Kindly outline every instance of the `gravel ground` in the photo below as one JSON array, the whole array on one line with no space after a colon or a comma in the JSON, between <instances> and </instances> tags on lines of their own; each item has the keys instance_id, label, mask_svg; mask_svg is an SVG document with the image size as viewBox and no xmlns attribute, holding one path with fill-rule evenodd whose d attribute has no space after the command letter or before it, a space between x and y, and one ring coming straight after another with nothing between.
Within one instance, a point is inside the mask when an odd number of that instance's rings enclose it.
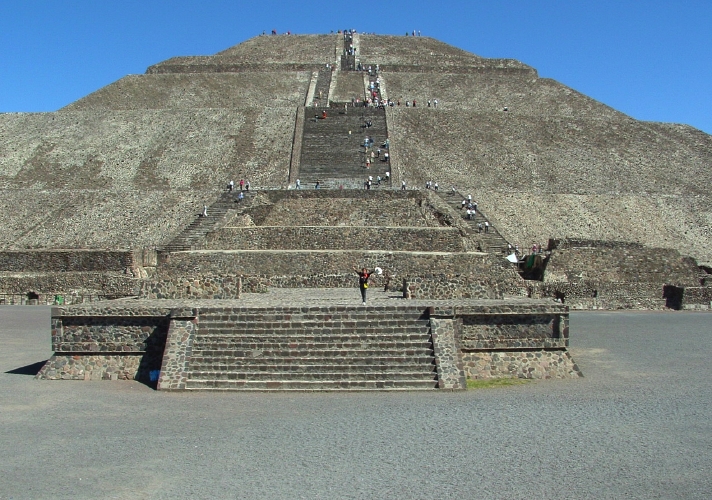
<instances>
[{"instance_id":1,"label":"gravel ground","mask_svg":"<svg viewBox=\"0 0 712 500\"><path fill-rule=\"evenodd\" d=\"M572 313L572 354L585 375L585 379L535 382L519 386L463 392L252 394L228 393L159 393L134 382L50 382L33 380L31 365L50 357L49 307L5 306L0 309L0 499L89 498L310 498L708 498L712 497L712 387L707 379L712 351L712 315L701 313Z\"/></svg>"}]
</instances>

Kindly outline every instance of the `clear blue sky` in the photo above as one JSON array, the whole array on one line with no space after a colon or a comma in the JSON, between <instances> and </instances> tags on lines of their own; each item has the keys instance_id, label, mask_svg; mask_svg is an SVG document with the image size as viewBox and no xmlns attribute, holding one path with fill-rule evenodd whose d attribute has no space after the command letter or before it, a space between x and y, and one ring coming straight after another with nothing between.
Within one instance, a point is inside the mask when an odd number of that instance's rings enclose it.
<instances>
[{"instance_id":1,"label":"clear blue sky","mask_svg":"<svg viewBox=\"0 0 712 500\"><path fill-rule=\"evenodd\" d=\"M536 68L542 77L550 77L640 120L686 123L712 134L712 0L608 0L588 1L566 0L475 0L343 2L326 1L224 0L120 0L5 0L0 3L0 112L55 110L126 75L144 73L149 65L179 55L209 55L270 29L299 33L324 33L346 27L366 32L402 34L413 29L482 56L514 58Z\"/></svg>"}]
</instances>

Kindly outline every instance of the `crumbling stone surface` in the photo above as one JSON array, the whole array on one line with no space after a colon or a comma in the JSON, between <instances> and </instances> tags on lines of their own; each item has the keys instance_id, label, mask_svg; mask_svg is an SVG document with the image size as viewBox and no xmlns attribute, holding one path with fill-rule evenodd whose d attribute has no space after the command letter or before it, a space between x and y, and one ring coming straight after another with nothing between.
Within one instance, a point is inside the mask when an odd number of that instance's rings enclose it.
<instances>
[{"instance_id":1,"label":"crumbling stone surface","mask_svg":"<svg viewBox=\"0 0 712 500\"><path fill-rule=\"evenodd\" d=\"M68 355L58 354L51 357L46 363L36 377L42 380L137 380L143 355L134 354L120 355L106 355L96 354Z\"/></svg>"},{"instance_id":2,"label":"crumbling stone surface","mask_svg":"<svg viewBox=\"0 0 712 500\"><path fill-rule=\"evenodd\" d=\"M228 180L247 177L254 188L286 182L296 108L246 108L241 110L231 109L66 112L47 114L0 114L0 180L2 220L5 230L0 237L0 248L140 248L146 246L159 246L170 240L201 211L203 205L212 203Z\"/></svg>"},{"instance_id":3,"label":"crumbling stone surface","mask_svg":"<svg viewBox=\"0 0 712 500\"><path fill-rule=\"evenodd\" d=\"M561 282L571 283L596 281L605 282L656 282L681 286L695 286L699 284L697 267L692 259L682 257L676 250L644 247L643 245L621 244L614 246L591 241L583 246L557 248L553 250L548 262L544 279L544 283Z\"/></svg>"},{"instance_id":4,"label":"crumbling stone surface","mask_svg":"<svg viewBox=\"0 0 712 500\"><path fill-rule=\"evenodd\" d=\"M277 227L225 227L207 236L205 249L284 250L321 250L325 249L348 250L380 250L386 248L393 251L415 251L460 252L465 250L462 239L458 231L453 228L366 227L359 226L339 227L309 226L281 226Z\"/></svg>"},{"instance_id":5,"label":"crumbling stone surface","mask_svg":"<svg viewBox=\"0 0 712 500\"><path fill-rule=\"evenodd\" d=\"M504 112L478 113L461 110L407 109L402 107L389 111L389 131L398 153L397 168L410 185L422 185L428 180L437 180L441 186L456 185L460 192L472 194L493 224L508 241L527 247L533 242L544 242L551 238L571 237L636 241L650 246L676 248L704 263L711 260L710 199L709 187L698 180L705 177L712 159L712 137L682 128L653 126L632 120L610 120L509 114ZM409 170L409 165L428 166Z\"/></svg>"},{"instance_id":6,"label":"crumbling stone surface","mask_svg":"<svg viewBox=\"0 0 712 500\"><path fill-rule=\"evenodd\" d=\"M228 108L247 108L260 107L277 108L302 106L312 73L304 71L289 72L229 73L207 74L199 73L179 74L129 75L65 107L62 111L77 111L97 109L130 110Z\"/></svg>"},{"instance_id":7,"label":"crumbling stone surface","mask_svg":"<svg viewBox=\"0 0 712 500\"><path fill-rule=\"evenodd\" d=\"M263 64L273 62L281 63L286 61L304 63L325 64L334 60L336 48L342 39L342 35L334 34L321 34L317 35L306 35L292 36L284 35L255 37L218 53L215 56L221 59L241 60Z\"/></svg>"},{"instance_id":8,"label":"crumbling stone surface","mask_svg":"<svg viewBox=\"0 0 712 500\"><path fill-rule=\"evenodd\" d=\"M236 299L240 297L241 291L241 278L231 275L192 275L188 278L178 277L156 280L147 280L141 283L140 298L145 299Z\"/></svg>"},{"instance_id":9,"label":"crumbling stone surface","mask_svg":"<svg viewBox=\"0 0 712 500\"><path fill-rule=\"evenodd\" d=\"M563 350L553 351L545 351L524 351L484 352L462 353L463 368L468 379L508 378L539 379L562 378L579 378L583 375L568 352Z\"/></svg>"},{"instance_id":10,"label":"crumbling stone surface","mask_svg":"<svg viewBox=\"0 0 712 500\"><path fill-rule=\"evenodd\" d=\"M486 59L429 37L414 37L358 34L360 53L356 55L364 64L371 65L379 64L386 71L403 66L409 66L411 71L415 68L426 68L431 71L444 70L466 67L481 69L509 69L532 70L529 66L513 59Z\"/></svg>"},{"instance_id":11,"label":"crumbling stone surface","mask_svg":"<svg viewBox=\"0 0 712 500\"><path fill-rule=\"evenodd\" d=\"M282 227L315 226L391 227L429 227L456 226L455 219L450 213L450 209L436 196L429 196L425 193L414 191L405 192L389 190L370 191L362 190L326 190L303 189L287 191L268 191L257 193L245 209L238 205L234 214L226 220L225 227L235 227L247 225ZM245 225L239 221L247 221Z\"/></svg>"},{"instance_id":12,"label":"crumbling stone surface","mask_svg":"<svg viewBox=\"0 0 712 500\"><path fill-rule=\"evenodd\" d=\"M483 72L464 74L456 74L445 72L415 73L399 72L393 73L385 72L382 77L392 100L401 102L401 107L405 107L405 102L416 100L419 107L427 109L427 100L431 101L431 111L458 110L465 110L469 113L501 113L507 107L507 116L518 115L530 115L540 117L560 117L579 118L594 115L597 119L620 120L631 120L627 116L558 82L528 74L518 75L490 72ZM434 99L438 99L437 108L434 107Z\"/></svg>"}]
</instances>

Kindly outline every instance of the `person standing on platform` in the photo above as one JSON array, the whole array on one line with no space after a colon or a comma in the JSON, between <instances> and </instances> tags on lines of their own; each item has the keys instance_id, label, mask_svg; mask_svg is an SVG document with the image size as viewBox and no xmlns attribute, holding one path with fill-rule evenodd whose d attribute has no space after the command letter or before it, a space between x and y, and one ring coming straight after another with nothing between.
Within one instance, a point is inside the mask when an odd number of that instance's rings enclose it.
<instances>
[{"instance_id":1,"label":"person standing on platform","mask_svg":"<svg viewBox=\"0 0 712 500\"><path fill-rule=\"evenodd\" d=\"M353 269L359 277L359 287L361 294L362 300L362 304L366 306L366 292L369 286L368 281L372 274L367 268L362 268L360 272L355 266Z\"/></svg>"}]
</instances>

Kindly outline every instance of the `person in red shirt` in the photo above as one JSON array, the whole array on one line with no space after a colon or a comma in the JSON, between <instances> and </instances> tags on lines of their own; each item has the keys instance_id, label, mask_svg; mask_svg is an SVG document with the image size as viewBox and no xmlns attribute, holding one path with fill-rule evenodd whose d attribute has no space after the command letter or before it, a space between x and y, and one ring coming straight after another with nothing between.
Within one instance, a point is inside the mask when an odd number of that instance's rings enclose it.
<instances>
[{"instance_id":1,"label":"person in red shirt","mask_svg":"<svg viewBox=\"0 0 712 500\"><path fill-rule=\"evenodd\" d=\"M368 281L372 273L365 268L362 268L361 271L354 267L353 270L358 274L359 278L359 286L362 298L363 305L366 305L366 291L368 288Z\"/></svg>"}]
</instances>

